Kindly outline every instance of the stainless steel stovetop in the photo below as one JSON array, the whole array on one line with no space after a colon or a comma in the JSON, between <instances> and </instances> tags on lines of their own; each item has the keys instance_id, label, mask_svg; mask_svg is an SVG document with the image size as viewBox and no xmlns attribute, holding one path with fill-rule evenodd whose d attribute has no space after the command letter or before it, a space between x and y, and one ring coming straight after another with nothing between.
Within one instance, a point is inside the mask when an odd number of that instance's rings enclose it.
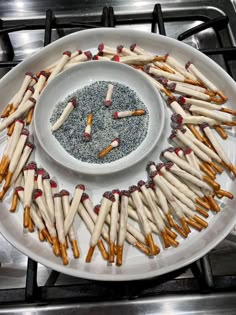
<instances>
[{"instance_id":1,"label":"stainless steel stovetop","mask_svg":"<svg viewBox=\"0 0 236 315\"><path fill-rule=\"evenodd\" d=\"M214 293L203 296L198 293L190 297L182 292L183 294L158 297L154 294L148 298L136 299L132 301L123 298L120 302L88 303L80 303L68 305L59 305L55 303L46 309L45 306L26 308L14 307L14 313L36 313L45 311L50 314L56 312L60 314L64 312L69 313L92 314L102 314L108 311L114 314L122 312L133 314L190 314L188 313L211 314L214 310L214 314L236 314L235 294L223 292L217 295ZM152 1L131 1L126 0L106 1L98 1L87 0L79 1L73 0L61 1L48 1L12 0L8 1L0 0L0 25L6 23L10 27L14 20L21 20L20 25L25 20L44 19L46 9L52 9L56 18L62 18L83 16L83 21L94 21L99 20L104 6L112 6L116 16L117 27L127 27L150 32L151 28L150 22L145 23L144 19L139 23L132 23L133 14L143 14L149 17L156 2ZM166 35L171 37L176 38L182 33L200 24L204 21L225 16L229 18L228 26L216 32L212 27L189 37L183 41L197 49L211 49L236 46L236 8L235 3L229 0L211 0L187 1L175 0L173 1L160 1L165 22ZM13 289L25 287L27 258L13 247L0 235L0 298L2 289ZM236 276L236 244L230 236L209 253L209 258L213 276ZM23 60L43 47L44 43L44 30L36 29L8 33L14 50L14 60ZM55 286L90 283L91 281L83 280L61 274L52 281ZM225 60L222 55L210 56L232 75L236 81L236 60L229 61L229 67L225 65ZM37 281L39 286L53 283L47 280L52 271L42 265L38 265ZM9 57L3 39L0 35L0 61L7 61ZM68 29L62 30L52 30L52 40L56 40L62 32L64 36L81 28ZM182 279L188 279L194 276L190 270L177 276ZM13 308L1 309L0 305L0 313L13 313ZM7 72L10 68L0 68L0 78Z\"/></svg>"}]
</instances>

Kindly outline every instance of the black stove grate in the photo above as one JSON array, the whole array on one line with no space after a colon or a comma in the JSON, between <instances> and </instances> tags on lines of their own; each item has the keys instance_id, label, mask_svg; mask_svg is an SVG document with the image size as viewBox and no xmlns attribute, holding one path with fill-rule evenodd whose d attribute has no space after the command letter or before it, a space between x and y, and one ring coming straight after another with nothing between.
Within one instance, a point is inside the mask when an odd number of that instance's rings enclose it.
<instances>
[{"instance_id":1,"label":"black stove grate","mask_svg":"<svg viewBox=\"0 0 236 315\"><path fill-rule=\"evenodd\" d=\"M105 301L121 299L134 299L144 297L161 295L166 294L223 292L236 290L236 276L213 276L208 256L206 256L188 266L181 269L159 277L147 280L132 282L119 282L114 285L114 282L83 281L75 285L66 285L54 286L59 275L57 271L52 271L45 285L39 287L37 284L37 271L38 263L29 258L28 259L26 282L25 288L19 289L6 289L0 290L0 305L26 304L31 305L40 305L51 302L69 303L74 302L88 302ZM165 26L164 22L196 19L196 16L178 16L178 12L173 16L164 16L160 4L156 4L152 12L148 13L124 15L115 15L114 11L112 7L104 7L101 15L92 16L64 17L56 18L51 10L47 10L45 18L29 20L12 20L6 21L0 20L0 35L4 43L7 54L8 60L0 62L0 68L11 68L17 65L20 61L14 61L14 51L10 40L9 33L22 30L37 29L45 29L44 40L44 46L48 45L51 41L52 29L56 29L60 38L64 35L63 29L70 28L77 28L84 29L102 27L114 27L118 25L144 23L150 23L151 27L151 32L156 33L158 28L160 35L166 35ZM201 16L203 23L179 35L177 40L182 40L210 27L215 29L219 42L221 43L219 31L226 28L229 21L227 16L216 18L212 20L208 20L205 16ZM227 71L231 74L228 62L236 59L236 47L221 47L216 49L205 49L201 51L207 55L222 55L226 64ZM190 268L194 278L175 278Z\"/></svg>"}]
</instances>

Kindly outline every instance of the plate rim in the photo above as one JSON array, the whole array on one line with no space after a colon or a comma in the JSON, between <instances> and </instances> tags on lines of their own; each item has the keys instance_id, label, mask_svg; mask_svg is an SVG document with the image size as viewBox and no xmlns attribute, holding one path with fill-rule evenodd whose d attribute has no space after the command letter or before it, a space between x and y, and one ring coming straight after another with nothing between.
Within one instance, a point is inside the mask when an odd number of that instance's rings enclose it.
<instances>
[{"instance_id":1,"label":"plate rim","mask_svg":"<svg viewBox=\"0 0 236 315\"><path fill-rule=\"evenodd\" d=\"M17 240L12 240L10 232L10 237L6 237L9 233L4 234L0 231L4 238L24 254L30 257L40 263L46 266L63 273L74 276L94 280L100 280L117 281L140 280L146 279L158 276L185 266L197 260L207 253L225 238L228 234L235 224L236 217L235 215L235 219L230 221L227 226L227 227L217 239L211 241L210 245L208 244L200 251L196 254L192 256L192 258L170 266L164 268L169 269L159 274L157 268L153 271L147 272L143 275L139 273L138 277L134 275L115 275L115 277L112 275L103 275L101 276L97 274L95 275L88 272L84 272L78 269L78 274L74 275L73 270L65 266L57 264L55 267L53 262L50 262L50 259L45 259L38 255L30 252L28 252L28 248L21 245L17 244ZM129 31L129 34L136 34L142 36L146 36L151 39L155 39L157 42L159 37L168 43L175 43L178 47L185 46L185 48L189 53L194 52L194 54L200 54L204 60L212 65L214 65L215 69L221 73L225 73L228 82L231 82L236 88L236 84L232 78L217 64L198 50L174 39L160 35L148 33L141 31L127 29ZM22 64L26 64L28 63L42 53L42 51L47 52L48 49L54 45L56 46L58 42L62 42L66 38L71 38L76 37L79 33L83 32L89 34L89 33L104 32L124 32L126 29L119 29L103 28L101 29L93 29L76 32L68 35L52 43L24 61L15 67L10 71L1 79L0 84L1 86L12 75L12 71L17 70L23 68ZM2 226L0 223L0 227Z\"/></svg>"}]
</instances>

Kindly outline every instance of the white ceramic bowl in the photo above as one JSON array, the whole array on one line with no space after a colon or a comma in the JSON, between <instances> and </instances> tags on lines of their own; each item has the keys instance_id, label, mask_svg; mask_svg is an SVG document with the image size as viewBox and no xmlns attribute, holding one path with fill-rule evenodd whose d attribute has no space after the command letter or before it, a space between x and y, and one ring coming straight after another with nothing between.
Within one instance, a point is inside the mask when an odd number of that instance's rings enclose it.
<instances>
[{"instance_id":1,"label":"white ceramic bowl","mask_svg":"<svg viewBox=\"0 0 236 315\"><path fill-rule=\"evenodd\" d=\"M150 82L146 79L144 75L126 65L114 62L104 61L91 61L75 66L59 74L44 90L38 101L34 116L35 131L38 139L42 147L51 158L61 165L79 173L92 174L96 175L109 174L123 170L137 163L150 153L155 146L159 139L164 125L164 111L162 101L159 94ZM148 109L149 115L149 122L147 134L145 138L139 147L126 156L120 159L110 163L99 164L83 162L70 155L60 144L51 132L51 127L50 118L57 103L65 99L68 95L85 86L93 83L97 81L115 81L127 86L136 92Z\"/></svg>"}]
</instances>

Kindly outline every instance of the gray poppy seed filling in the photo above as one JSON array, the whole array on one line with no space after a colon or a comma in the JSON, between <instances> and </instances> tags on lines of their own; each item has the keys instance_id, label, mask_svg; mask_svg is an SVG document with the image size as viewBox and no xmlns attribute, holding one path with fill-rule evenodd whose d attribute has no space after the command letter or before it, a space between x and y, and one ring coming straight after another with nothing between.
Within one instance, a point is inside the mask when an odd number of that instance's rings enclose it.
<instances>
[{"instance_id":1,"label":"gray poppy seed filling","mask_svg":"<svg viewBox=\"0 0 236 315\"><path fill-rule=\"evenodd\" d=\"M116 82L106 81L98 81L72 93L63 101L57 104L53 111L50 121L52 125L57 121L68 102L74 96L77 101L77 106L70 114L68 118L59 129L52 133L66 151L75 158L84 162L101 164L115 161L127 155L136 149L142 142L145 138L147 134L149 120L149 116L147 108L134 91L125 85ZM140 116L133 116L114 120L112 114L116 111L136 110L137 109L144 109L147 114ZM82 138L86 126L87 116L90 112L93 116L92 133L91 131L92 138L90 142L84 142ZM119 147L114 149L103 158L98 158L98 153L110 144L114 138L119 138L121 142ZM112 104L108 109L105 105L105 100L109 83L114 85L112 96Z\"/></svg>"}]
</instances>

